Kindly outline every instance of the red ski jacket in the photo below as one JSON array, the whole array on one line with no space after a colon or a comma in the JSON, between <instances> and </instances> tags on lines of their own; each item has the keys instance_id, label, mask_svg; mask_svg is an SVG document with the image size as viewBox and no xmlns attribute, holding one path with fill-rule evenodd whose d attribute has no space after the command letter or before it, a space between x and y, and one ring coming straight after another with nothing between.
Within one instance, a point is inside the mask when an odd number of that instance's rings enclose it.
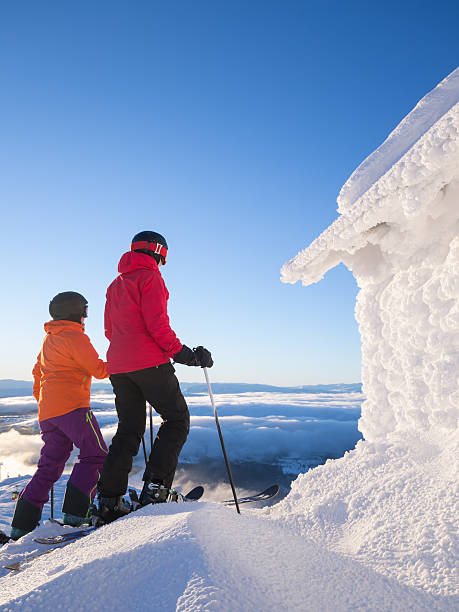
<instances>
[{"instance_id":1,"label":"red ski jacket","mask_svg":"<svg viewBox=\"0 0 459 612\"><path fill-rule=\"evenodd\" d=\"M142 253L128 252L121 257L118 267L119 275L108 288L106 296L105 317L105 335L111 343L107 352L107 367L109 374L124 373L152 367L168 362L183 346L170 326L167 310L167 302L169 295L156 262L151 256Z\"/></svg>"}]
</instances>

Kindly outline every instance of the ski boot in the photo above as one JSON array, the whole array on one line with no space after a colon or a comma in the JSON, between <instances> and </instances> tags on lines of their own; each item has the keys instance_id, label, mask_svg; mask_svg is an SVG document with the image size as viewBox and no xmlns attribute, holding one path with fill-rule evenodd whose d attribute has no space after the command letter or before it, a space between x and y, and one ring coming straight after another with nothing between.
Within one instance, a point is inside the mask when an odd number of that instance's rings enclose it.
<instances>
[{"instance_id":1,"label":"ski boot","mask_svg":"<svg viewBox=\"0 0 459 612\"><path fill-rule=\"evenodd\" d=\"M164 503L169 501L169 489L160 482L150 481L145 481L139 500L140 505L143 506L153 503Z\"/></svg>"},{"instance_id":2,"label":"ski boot","mask_svg":"<svg viewBox=\"0 0 459 612\"><path fill-rule=\"evenodd\" d=\"M30 533L30 531L22 529L15 527L11 527L10 539L15 541L26 535L28 533Z\"/></svg>"},{"instance_id":3,"label":"ski boot","mask_svg":"<svg viewBox=\"0 0 459 612\"><path fill-rule=\"evenodd\" d=\"M130 513L131 511L131 506L122 496L114 497L109 497L99 496L99 507L98 509L93 505L90 511L92 524L96 526L103 524L109 523Z\"/></svg>"},{"instance_id":4,"label":"ski boot","mask_svg":"<svg viewBox=\"0 0 459 612\"><path fill-rule=\"evenodd\" d=\"M86 524L90 524L88 518L75 515L68 513L63 513L63 522L62 520L63 525L66 525L74 527L80 527Z\"/></svg>"}]
</instances>

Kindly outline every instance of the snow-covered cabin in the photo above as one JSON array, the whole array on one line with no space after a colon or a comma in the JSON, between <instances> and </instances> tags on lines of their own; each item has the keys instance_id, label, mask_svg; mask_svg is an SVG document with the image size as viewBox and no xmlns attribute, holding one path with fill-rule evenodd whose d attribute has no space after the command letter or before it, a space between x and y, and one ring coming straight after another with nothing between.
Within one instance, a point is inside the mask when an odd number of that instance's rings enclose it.
<instances>
[{"instance_id":1,"label":"snow-covered cabin","mask_svg":"<svg viewBox=\"0 0 459 612\"><path fill-rule=\"evenodd\" d=\"M363 390L366 396L359 427L367 441L380 442L412 434L436 443L454 442L459 402L459 67L433 90L425 96L390 135L384 143L358 167L343 187L338 198L339 218L307 248L282 267L282 281L292 283L301 280L304 286L319 281L327 271L342 262L353 272L360 289L355 310L362 341L362 374Z\"/></svg>"}]
</instances>

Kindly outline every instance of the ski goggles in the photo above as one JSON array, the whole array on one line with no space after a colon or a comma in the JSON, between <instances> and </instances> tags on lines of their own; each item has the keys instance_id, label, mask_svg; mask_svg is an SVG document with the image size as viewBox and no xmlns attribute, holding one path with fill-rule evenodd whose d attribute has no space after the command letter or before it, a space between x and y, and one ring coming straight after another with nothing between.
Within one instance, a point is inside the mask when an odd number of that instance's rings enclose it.
<instances>
[{"instance_id":1,"label":"ski goggles","mask_svg":"<svg viewBox=\"0 0 459 612\"><path fill-rule=\"evenodd\" d=\"M167 253L168 252L166 247L160 243L144 241L139 241L131 243L131 251L142 249L146 249L150 251L163 257L164 261L164 265L166 263Z\"/></svg>"}]
</instances>

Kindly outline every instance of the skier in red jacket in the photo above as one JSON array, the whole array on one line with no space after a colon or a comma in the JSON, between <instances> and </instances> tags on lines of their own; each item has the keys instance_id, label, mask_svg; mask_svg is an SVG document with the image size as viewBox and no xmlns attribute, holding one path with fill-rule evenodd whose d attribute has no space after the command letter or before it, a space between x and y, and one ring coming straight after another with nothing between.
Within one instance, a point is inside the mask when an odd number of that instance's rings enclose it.
<instances>
[{"instance_id":1,"label":"skier in red jacket","mask_svg":"<svg viewBox=\"0 0 459 612\"><path fill-rule=\"evenodd\" d=\"M105 313L105 334L110 343L107 355L107 368L114 391L119 424L104 465L99 483L99 516L107 523L130 510L122 498L126 491L133 458L138 452L140 443L145 430L147 400L162 417L163 422L156 436L143 477L144 484L140 499L142 505L166 501L172 484L180 452L189 432L189 411L170 360L190 366L212 367L213 363L210 352L201 346L193 350L182 344L170 326L167 310L168 293L160 272L160 266L166 263L168 245L164 237L156 232L144 231L134 235L130 251L122 256L118 266L119 275L107 289Z\"/></svg>"}]
</instances>

